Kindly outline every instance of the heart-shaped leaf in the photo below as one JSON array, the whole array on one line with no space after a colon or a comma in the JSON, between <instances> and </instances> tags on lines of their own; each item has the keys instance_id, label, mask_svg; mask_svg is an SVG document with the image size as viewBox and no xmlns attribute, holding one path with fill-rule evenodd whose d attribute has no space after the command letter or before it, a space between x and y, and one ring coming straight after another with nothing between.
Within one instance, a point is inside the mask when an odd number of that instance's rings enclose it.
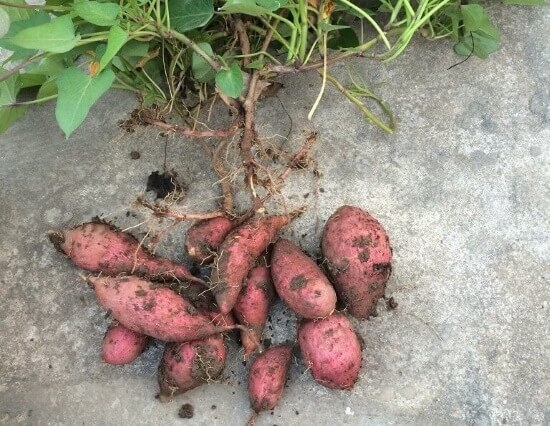
<instances>
[{"instance_id":1,"label":"heart-shaped leaf","mask_svg":"<svg viewBox=\"0 0 550 426\"><path fill-rule=\"evenodd\" d=\"M67 68L57 79L58 92L58 96L55 113L58 124L64 132L67 138L83 122L92 106L111 86L115 78L114 74L109 68L94 77L85 74L79 69L75 67Z\"/></svg>"},{"instance_id":2,"label":"heart-shaped leaf","mask_svg":"<svg viewBox=\"0 0 550 426\"><path fill-rule=\"evenodd\" d=\"M244 81L241 69L236 63L232 63L228 69L223 69L219 71L216 75L215 80L217 88L222 92L228 96L232 98L237 98L241 93L244 87Z\"/></svg>"},{"instance_id":3,"label":"heart-shaped leaf","mask_svg":"<svg viewBox=\"0 0 550 426\"><path fill-rule=\"evenodd\" d=\"M28 28L19 32L11 39L11 43L24 48L31 49L43 50L47 52L60 53L69 51L75 47L80 37L75 35L75 29L70 16L65 15L54 19L48 23Z\"/></svg>"},{"instance_id":4,"label":"heart-shaped leaf","mask_svg":"<svg viewBox=\"0 0 550 426\"><path fill-rule=\"evenodd\" d=\"M193 51L192 60L192 68L193 76L200 82L208 82L212 81L215 77L215 71L205 59L201 56L194 52ZM210 56L213 56L213 52L212 48L209 43L198 43L199 47Z\"/></svg>"},{"instance_id":5,"label":"heart-shaped leaf","mask_svg":"<svg viewBox=\"0 0 550 426\"><path fill-rule=\"evenodd\" d=\"M168 0L168 7L170 18L171 27L180 32L185 32L197 28L199 28L207 24L214 14L213 0Z\"/></svg>"},{"instance_id":6,"label":"heart-shaped leaf","mask_svg":"<svg viewBox=\"0 0 550 426\"><path fill-rule=\"evenodd\" d=\"M115 3L102 3L95 1L83 0L79 0L74 3L73 9L78 16L90 23L100 26L110 26L116 24L120 11L120 6Z\"/></svg>"}]
</instances>

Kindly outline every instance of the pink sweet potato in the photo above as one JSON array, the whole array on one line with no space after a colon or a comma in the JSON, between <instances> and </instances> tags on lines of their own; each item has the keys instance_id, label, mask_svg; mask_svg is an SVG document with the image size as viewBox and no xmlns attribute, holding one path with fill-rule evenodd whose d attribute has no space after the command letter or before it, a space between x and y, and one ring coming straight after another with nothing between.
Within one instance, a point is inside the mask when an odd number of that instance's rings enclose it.
<instances>
[{"instance_id":1,"label":"pink sweet potato","mask_svg":"<svg viewBox=\"0 0 550 426\"><path fill-rule=\"evenodd\" d=\"M323 386L336 389L351 389L356 381L361 365L361 344L353 326L344 314L335 313L330 316L321 320L312 320L301 322L298 331L298 340L305 363L310 368L313 378Z\"/></svg>"},{"instance_id":2,"label":"pink sweet potato","mask_svg":"<svg viewBox=\"0 0 550 426\"><path fill-rule=\"evenodd\" d=\"M249 396L252 407L256 413L261 411L272 410L277 404L283 393L292 354L292 347L288 345L273 346L261 354L255 359L250 368L248 383Z\"/></svg>"},{"instance_id":3,"label":"pink sweet potato","mask_svg":"<svg viewBox=\"0 0 550 426\"><path fill-rule=\"evenodd\" d=\"M170 289L156 285L148 281L132 276L125 277L88 277L88 282L95 292L100 304L111 312L112 317L131 330L162 340L172 342L185 342L205 338L213 334L224 332L236 328L244 328L238 325L228 326L216 326L210 318L202 314L189 302Z\"/></svg>"},{"instance_id":4,"label":"pink sweet potato","mask_svg":"<svg viewBox=\"0 0 550 426\"><path fill-rule=\"evenodd\" d=\"M186 266L172 262L172 261L154 256L141 247L138 241L132 236L118 230L108 224L88 222L68 230L49 231L48 235L50 240L59 251L65 254L79 267L92 272L100 272L108 275L115 276L123 273L142 276L155 280L186 280L205 284L202 280L192 275Z\"/></svg>"},{"instance_id":5,"label":"pink sweet potato","mask_svg":"<svg viewBox=\"0 0 550 426\"><path fill-rule=\"evenodd\" d=\"M241 339L244 352L244 360L246 361L252 353L256 350L260 343L264 327L267 320L270 305L274 296L274 291L269 270L266 266L261 265L252 269L249 274L246 281L246 285L241 291L233 310L238 322L245 326L250 327L250 331L241 331Z\"/></svg>"},{"instance_id":6,"label":"pink sweet potato","mask_svg":"<svg viewBox=\"0 0 550 426\"><path fill-rule=\"evenodd\" d=\"M350 314L358 318L367 318L375 313L378 299L384 295L386 284L391 272L392 251L387 234L379 222L367 212L357 207L342 206L330 217L325 226L322 238L321 247L330 274L339 297L345 305Z\"/></svg>"},{"instance_id":7,"label":"pink sweet potato","mask_svg":"<svg viewBox=\"0 0 550 426\"><path fill-rule=\"evenodd\" d=\"M271 268L274 285L279 296L298 316L309 319L326 317L334 311L337 297L333 287L316 263L302 252L297 246L285 239L280 239L274 246L271 262Z\"/></svg>"},{"instance_id":8,"label":"pink sweet potato","mask_svg":"<svg viewBox=\"0 0 550 426\"><path fill-rule=\"evenodd\" d=\"M216 218L199 221L190 228L187 233L185 243L185 248L188 255L193 261L202 264L210 263L213 259L215 253L235 224L226 217L218 217Z\"/></svg>"},{"instance_id":9,"label":"pink sweet potato","mask_svg":"<svg viewBox=\"0 0 550 426\"><path fill-rule=\"evenodd\" d=\"M103 361L109 364L118 365L128 364L132 362L143 352L147 345L149 339L146 335L132 331L115 320L111 324L105 334L102 345L102 350L101 354Z\"/></svg>"},{"instance_id":10,"label":"pink sweet potato","mask_svg":"<svg viewBox=\"0 0 550 426\"><path fill-rule=\"evenodd\" d=\"M236 302L244 280L255 261L266 249L269 244L274 238L281 228L290 222L290 216L264 216L252 218L231 232L224 241L218 250L219 256L212 271L211 288L215 296L220 312L226 313L232 310Z\"/></svg>"},{"instance_id":11,"label":"pink sweet potato","mask_svg":"<svg viewBox=\"0 0 550 426\"><path fill-rule=\"evenodd\" d=\"M183 393L200 385L216 379L222 373L226 359L226 348L223 336L219 334L200 340L196 340L185 343L167 343L158 371L158 381L160 389L159 399L163 402L169 402L173 396Z\"/></svg>"}]
</instances>

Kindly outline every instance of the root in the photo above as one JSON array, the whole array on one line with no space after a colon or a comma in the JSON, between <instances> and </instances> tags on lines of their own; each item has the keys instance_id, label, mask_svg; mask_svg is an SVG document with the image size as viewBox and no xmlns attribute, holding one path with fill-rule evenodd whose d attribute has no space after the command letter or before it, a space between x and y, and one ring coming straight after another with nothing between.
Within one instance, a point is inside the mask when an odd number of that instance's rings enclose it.
<instances>
[{"instance_id":1,"label":"root","mask_svg":"<svg viewBox=\"0 0 550 426\"><path fill-rule=\"evenodd\" d=\"M171 209L166 206L159 205L158 203L151 203L147 201L140 197L138 197L136 201L136 205L145 207L152 211L155 216L160 217L164 217L169 218L175 221L198 220L210 219L218 217L222 217L226 215L223 211L217 211L201 213L184 213Z\"/></svg>"},{"instance_id":2,"label":"root","mask_svg":"<svg viewBox=\"0 0 550 426\"><path fill-rule=\"evenodd\" d=\"M149 124L160 128L167 132L173 133L192 138L211 138L209 137L226 138L232 136L237 132L241 120L240 116L237 115L232 124L227 129L213 130L197 130L189 128L184 128L175 124L171 124L159 119L148 117L142 117L143 121Z\"/></svg>"}]
</instances>

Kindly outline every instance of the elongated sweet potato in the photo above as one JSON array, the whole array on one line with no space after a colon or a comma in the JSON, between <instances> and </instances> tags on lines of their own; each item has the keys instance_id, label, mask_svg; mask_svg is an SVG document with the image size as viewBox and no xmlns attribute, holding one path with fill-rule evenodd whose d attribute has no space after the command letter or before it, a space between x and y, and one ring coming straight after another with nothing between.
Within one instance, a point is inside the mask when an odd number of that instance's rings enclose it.
<instances>
[{"instance_id":1,"label":"elongated sweet potato","mask_svg":"<svg viewBox=\"0 0 550 426\"><path fill-rule=\"evenodd\" d=\"M171 290L133 276L125 277L88 277L88 282L95 292L100 304L111 312L112 317L131 330L162 340L170 342L183 342L205 338L213 334L219 333L236 328L245 328L238 325L226 326L216 326L210 318L202 314L189 302Z\"/></svg>"},{"instance_id":2,"label":"elongated sweet potato","mask_svg":"<svg viewBox=\"0 0 550 426\"><path fill-rule=\"evenodd\" d=\"M336 303L336 294L331 284L316 263L301 251L296 245L285 239L279 239L273 248L271 268L274 285L279 296L298 316L309 319L326 317L334 311Z\"/></svg>"},{"instance_id":3,"label":"elongated sweet potato","mask_svg":"<svg viewBox=\"0 0 550 426\"><path fill-rule=\"evenodd\" d=\"M202 264L210 263L214 259L214 254L223 242L227 235L234 227L234 223L227 218L223 217L216 218L200 221L193 225L187 232L185 243L185 248L188 255L193 261Z\"/></svg>"},{"instance_id":4,"label":"elongated sweet potato","mask_svg":"<svg viewBox=\"0 0 550 426\"><path fill-rule=\"evenodd\" d=\"M268 410L272 410L277 404L283 393L287 377L287 372L290 364L292 352L292 347L288 345L282 345L271 347L256 358L250 368L248 383L249 396L252 407L256 413Z\"/></svg>"},{"instance_id":5,"label":"elongated sweet potato","mask_svg":"<svg viewBox=\"0 0 550 426\"><path fill-rule=\"evenodd\" d=\"M79 267L92 272L100 272L104 274L115 276L123 273L142 276L155 280L186 280L205 284L202 280L192 275L187 267L162 258L156 257L144 250L133 236L122 232L107 224L88 222L68 230L49 231L48 235L57 250L65 254Z\"/></svg>"},{"instance_id":6,"label":"elongated sweet potato","mask_svg":"<svg viewBox=\"0 0 550 426\"><path fill-rule=\"evenodd\" d=\"M336 389L351 389L356 381L361 365L361 345L358 337L352 325L346 316L340 313L335 313L330 316L321 320L312 320L301 322L298 331L298 340L305 363L309 366L314 379L323 386Z\"/></svg>"},{"instance_id":7,"label":"elongated sweet potato","mask_svg":"<svg viewBox=\"0 0 550 426\"><path fill-rule=\"evenodd\" d=\"M111 324L105 334L102 345L102 350L101 354L102 358L106 363L116 365L122 365L130 363L136 359L143 352L147 345L149 339L146 335L132 331L115 320Z\"/></svg>"},{"instance_id":8,"label":"elongated sweet potato","mask_svg":"<svg viewBox=\"0 0 550 426\"><path fill-rule=\"evenodd\" d=\"M202 340L196 340L185 343L167 343L158 371L158 381L160 389L159 399L163 402L169 402L173 396L183 393L200 385L216 379L222 373L226 359L226 348L223 336L218 334Z\"/></svg>"},{"instance_id":9,"label":"elongated sweet potato","mask_svg":"<svg viewBox=\"0 0 550 426\"><path fill-rule=\"evenodd\" d=\"M274 238L281 228L290 222L290 216L265 216L252 218L231 232L224 241L218 250L219 256L212 271L211 288L215 296L220 312L226 313L231 311L236 302L244 280L255 261L266 249L269 244Z\"/></svg>"},{"instance_id":10,"label":"elongated sweet potato","mask_svg":"<svg viewBox=\"0 0 550 426\"><path fill-rule=\"evenodd\" d=\"M379 222L367 212L357 207L342 206L330 217L325 226L321 244L322 252L339 298L342 300L350 314L358 318L367 318L375 313L378 299L383 296L391 271L392 251L387 234Z\"/></svg>"},{"instance_id":11,"label":"elongated sweet potato","mask_svg":"<svg viewBox=\"0 0 550 426\"><path fill-rule=\"evenodd\" d=\"M246 285L241 291L233 310L238 322L243 325L250 327L250 331L241 331L241 339L244 352L244 360L246 361L252 353L256 350L260 343L264 327L267 320L270 305L274 296L274 291L269 270L266 266L261 265L252 269L249 274L246 281Z\"/></svg>"}]
</instances>

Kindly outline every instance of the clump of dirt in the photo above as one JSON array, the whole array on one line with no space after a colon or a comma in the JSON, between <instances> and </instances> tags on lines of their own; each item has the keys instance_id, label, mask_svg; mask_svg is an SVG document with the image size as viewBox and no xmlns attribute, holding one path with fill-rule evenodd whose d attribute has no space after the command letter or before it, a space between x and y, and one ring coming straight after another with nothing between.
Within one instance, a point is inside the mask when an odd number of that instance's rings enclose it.
<instances>
[{"instance_id":1,"label":"clump of dirt","mask_svg":"<svg viewBox=\"0 0 550 426\"><path fill-rule=\"evenodd\" d=\"M185 419L189 419L193 417L194 413L194 408L191 404L187 403L181 406L178 413L179 417Z\"/></svg>"}]
</instances>

